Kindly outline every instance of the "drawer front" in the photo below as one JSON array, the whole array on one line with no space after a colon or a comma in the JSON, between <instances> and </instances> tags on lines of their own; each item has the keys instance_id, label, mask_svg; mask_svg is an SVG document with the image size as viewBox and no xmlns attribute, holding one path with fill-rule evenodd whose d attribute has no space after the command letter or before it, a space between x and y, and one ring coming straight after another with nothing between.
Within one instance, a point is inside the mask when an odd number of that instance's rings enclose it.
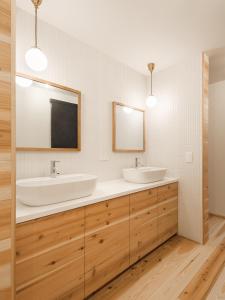
<instances>
[{"instance_id":1,"label":"drawer front","mask_svg":"<svg viewBox=\"0 0 225 300\"><path fill-rule=\"evenodd\" d=\"M167 200L171 198L179 196L178 195L178 183L172 183L158 188L158 203L162 202L163 201Z\"/></svg>"},{"instance_id":2,"label":"drawer front","mask_svg":"<svg viewBox=\"0 0 225 300\"><path fill-rule=\"evenodd\" d=\"M110 200L105 201L85 207L85 229L86 233L92 232L111 225L113 223L119 222L124 219L128 219L129 217L129 196L123 196L125 197L121 197Z\"/></svg>"},{"instance_id":3,"label":"drawer front","mask_svg":"<svg viewBox=\"0 0 225 300\"><path fill-rule=\"evenodd\" d=\"M149 215L145 213L146 214L141 214L130 219L130 264L134 263L158 246L158 224L157 217L153 218L149 217Z\"/></svg>"},{"instance_id":4,"label":"drawer front","mask_svg":"<svg viewBox=\"0 0 225 300\"><path fill-rule=\"evenodd\" d=\"M85 295L86 297L112 279L124 270L129 267L129 196L122 197L92 205L85 208L85 277Z\"/></svg>"},{"instance_id":5,"label":"drawer front","mask_svg":"<svg viewBox=\"0 0 225 300\"><path fill-rule=\"evenodd\" d=\"M158 210L159 208L158 227L158 234L159 244L163 243L165 241L178 232L178 215L177 198L171 198L173 199L164 202L159 205Z\"/></svg>"},{"instance_id":6,"label":"drawer front","mask_svg":"<svg viewBox=\"0 0 225 300\"><path fill-rule=\"evenodd\" d=\"M16 261L27 259L26 258L59 245L61 243L69 241L75 238L76 239L80 236L84 235L84 208L78 208L80 209L71 210L63 213L55 214L51 216L41 218L36 220L25 222L26 223L17 224L16 229Z\"/></svg>"},{"instance_id":7,"label":"drawer front","mask_svg":"<svg viewBox=\"0 0 225 300\"><path fill-rule=\"evenodd\" d=\"M152 206L157 204L157 189L155 188L156 189L151 189L133 194L130 195L130 210L131 214L136 213L145 209L147 209Z\"/></svg>"},{"instance_id":8,"label":"drawer front","mask_svg":"<svg viewBox=\"0 0 225 300\"><path fill-rule=\"evenodd\" d=\"M56 248L46 252L37 254L20 262L16 262L16 285L19 289L23 284L29 284L30 281L40 278L45 275L75 260L81 260L84 256L84 239L82 238L66 244L61 245Z\"/></svg>"},{"instance_id":9,"label":"drawer front","mask_svg":"<svg viewBox=\"0 0 225 300\"><path fill-rule=\"evenodd\" d=\"M171 211L176 210L177 212L178 205L178 201L177 197L173 198L172 198L168 200L161 202L158 206L158 215L159 217L170 212Z\"/></svg>"},{"instance_id":10,"label":"drawer front","mask_svg":"<svg viewBox=\"0 0 225 300\"><path fill-rule=\"evenodd\" d=\"M52 273L50 273L47 277L35 282L28 286L17 291L16 296L16 300L45 300L68 299L73 299L80 300L84 299L84 274L83 270L84 264L83 259L81 260L76 260Z\"/></svg>"},{"instance_id":11,"label":"drawer front","mask_svg":"<svg viewBox=\"0 0 225 300\"><path fill-rule=\"evenodd\" d=\"M17 299L54 299L64 297L64 295L76 292L78 296L76 299L83 299L84 295L84 208L81 208L62 213L57 214L32 221L16 225L16 289Z\"/></svg>"},{"instance_id":12,"label":"drawer front","mask_svg":"<svg viewBox=\"0 0 225 300\"><path fill-rule=\"evenodd\" d=\"M108 228L100 230L95 234L94 233L90 235L85 237L85 295L86 297L112 279L127 268L129 267L129 220L128 220L121 223L114 225L108 227Z\"/></svg>"}]
</instances>

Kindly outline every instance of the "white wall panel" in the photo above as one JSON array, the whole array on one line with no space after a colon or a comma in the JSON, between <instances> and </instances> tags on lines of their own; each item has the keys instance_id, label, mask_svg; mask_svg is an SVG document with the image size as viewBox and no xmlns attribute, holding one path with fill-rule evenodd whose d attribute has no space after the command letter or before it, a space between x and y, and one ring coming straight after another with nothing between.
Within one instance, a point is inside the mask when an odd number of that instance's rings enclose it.
<instances>
[{"instance_id":1,"label":"white wall panel","mask_svg":"<svg viewBox=\"0 0 225 300\"><path fill-rule=\"evenodd\" d=\"M179 234L199 242L202 241L202 176L201 170L202 166L201 159L201 71L201 55L196 55L188 60L180 63L180 64L154 74L154 90L159 101L158 105L149 112L148 117L148 127L149 131L148 142L148 163L152 165L167 167L170 175L179 177ZM193 152L193 163L185 163L185 152Z\"/></svg>"}]
</instances>

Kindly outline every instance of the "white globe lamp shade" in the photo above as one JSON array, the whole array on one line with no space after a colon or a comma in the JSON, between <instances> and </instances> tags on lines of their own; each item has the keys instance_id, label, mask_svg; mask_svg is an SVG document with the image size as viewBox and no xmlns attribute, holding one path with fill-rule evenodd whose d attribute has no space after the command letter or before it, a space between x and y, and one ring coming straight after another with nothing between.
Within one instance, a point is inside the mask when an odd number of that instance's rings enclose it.
<instances>
[{"instance_id":1,"label":"white globe lamp shade","mask_svg":"<svg viewBox=\"0 0 225 300\"><path fill-rule=\"evenodd\" d=\"M157 105L158 101L158 99L153 95L149 95L146 100L146 104L149 108L153 108Z\"/></svg>"},{"instance_id":2,"label":"white globe lamp shade","mask_svg":"<svg viewBox=\"0 0 225 300\"><path fill-rule=\"evenodd\" d=\"M25 57L26 62L30 69L40 72L45 70L47 68L48 62L46 55L38 48L36 47L32 47L26 52Z\"/></svg>"}]
</instances>

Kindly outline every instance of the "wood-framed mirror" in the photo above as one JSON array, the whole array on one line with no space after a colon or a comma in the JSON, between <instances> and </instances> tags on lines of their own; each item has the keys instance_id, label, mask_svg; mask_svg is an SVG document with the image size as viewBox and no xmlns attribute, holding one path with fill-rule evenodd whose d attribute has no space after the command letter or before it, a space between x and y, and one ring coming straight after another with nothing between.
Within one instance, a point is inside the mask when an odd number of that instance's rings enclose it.
<instances>
[{"instance_id":1,"label":"wood-framed mirror","mask_svg":"<svg viewBox=\"0 0 225 300\"><path fill-rule=\"evenodd\" d=\"M23 74L17 72L16 77L16 147L17 151L81 151L81 92L71 88L48 81Z\"/></svg>"},{"instance_id":2,"label":"wood-framed mirror","mask_svg":"<svg viewBox=\"0 0 225 300\"><path fill-rule=\"evenodd\" d=\"M114 152L145 152L145 112L144 110L118 102L112 102L112 148Z\"/></svg>"}]
</instances>

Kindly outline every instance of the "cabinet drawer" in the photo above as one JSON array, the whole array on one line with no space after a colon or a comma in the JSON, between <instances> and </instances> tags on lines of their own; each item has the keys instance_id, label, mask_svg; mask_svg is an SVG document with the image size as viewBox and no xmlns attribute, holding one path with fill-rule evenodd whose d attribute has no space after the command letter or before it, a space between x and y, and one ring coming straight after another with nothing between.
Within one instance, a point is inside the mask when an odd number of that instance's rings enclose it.
<instances>
[{"instance_id":1,"label":"cabinet drawer","mask_svg":"<svg viewBox=\"0 0 225 300\"><path fill-rule=\"evenodd\" d=\"M158 188L158 202L161 202L171 198L179 196L178 195L178 183L171 183L173 184L169 184Z\"/></svg>"},{"instance_id":2,"label":"cabinet drawer","mask_svg":"<svg viewBox=\"0 0 225 300\"><path fill-rule=\"evenodd\" d=\"M72 240L74 238L84 235L84 208L81 208L73 210L38 219L19 224L17 224L16 229L16 261L27 259L26 258L36 254L41 251L45 251L52 247L57 246L61 243Z\"/></svg>"},{"instance_id":3,"label":"cabinet drawer","mask_svg":"<svg viewBox=\"0 0 225 300\"><path fill-rule=\"evenodd\" d=\"M171 211L176 210L177 212L178 204L178 200L175 196L175 198L171 198L168 200L162 201L164 202L159 203L158 208L158 216L159 216L169 213Z\"/></svg>"},{"instance_id":4,"label":"cabinet drawer","mask_svg":"<svg viewBox=\"0 0 225 300\"><path fill-rule=\"evenodd\" d=\"M58 299L68 294L76 293L76 299L83 299L84 295L84 208L80 208L46 217L16 225L16 298L25 300L40 299Z\"/></svg>"},{"instance_id":5,"label":"cabinet drawer","mask_svg":"<svg viewBox=\"0 0 225 300\"><path fill-rule=\"evenodd\" d=\"M63 268L59 268L56 272L50 273L48 277L44 277L38 281L33 283L30 285L17 291L16 298L18 300L42 300L69 299L73 299L80 300L84 299L84 274L83 270L84 264L83 260L76 260L65 266Z\"/></svg>"},{"instance_id":6,"label":"cabinet drawer","mask_svg":"<svg viewBox=\"0 0 225 300\"><path fill-rule=\"evenodd\" d=\"M147 214L139 214L139 215L132 218L131 217L130 224L130 264L134 263L158 246L158 222L157 217L153 218L149 217L149 215Z\"/></svg>"},{"instance_id":7,"label":"cabinet drawer","mask_svg":"<svg viewBox=\"0 0 225 300\"><path fill-rule=\"evenodd\" d=\"M143 191L133 194L130 195L130 211L131 213L135 213L139 211L143 210L150 207L151 206L157 204L157 189L155 188L156 189L151 189Z\"/></svg>"},{"instance_id":8,"label":"cabinet drawer","mask_svg":"<svg viewBox=\"0 0 225 300\"><path fill-rule=\"evenodd\" d=\"M174 210L170 210L165 214L160 215L158 219L158 236L159 244L163 243L175 234L177 233L178 227L178 213L177 209L172 209Z\"/></svg>"},{"instance_id":9,"label":"cabinet drawer","mask_svg":"<svg viewBox=\"0 0 225 300\"><path fill-rule=\"evenodd\" d=\"M98 231L97 233L94 233L85 237L85 295L86 297L112 279L124 270L129 267L129 220L123 222Z\"/></svg>"},{"instance_id":10,"label":"cabinet drawer","mask_svg":"<svg viewBox=\"0 0 225 300\"><path fill-rule=\"evenodd\" d=\"M57 247L57 248L47 251L43 253L41 252L22 261L16 263L16 286L19 287L24 284L28 284L32 280L38 280L40 277L58 269L72 261L77 260L84 258L84 238L82 238Z\"/></svg>"},{"instance_id":11,"label":"cabinet drawer","mask_svg":"<svg viewBox=\"0 0 225 300\"><path fill-rule=\"evenodd\" d=\"M119 222L124 219L128 219L129 217L129 196L123 196L125 197L121 197L110 200L105 201L85 207L85 229L86 233L98 230L106 226L110 226L113 223Z\"/></svg>"},{"instance_id":12,"label":"cabinet drawer","mask_svg":"<svg viewBox=\"0 0 225 300\"><path fill-rule=\"evenodd\" d=\"M86 297L115 277L129 266L129 196L126 196L106 201L92 205L85 208L85 285L85 295Z\"/></svg>"}]
</instances>

